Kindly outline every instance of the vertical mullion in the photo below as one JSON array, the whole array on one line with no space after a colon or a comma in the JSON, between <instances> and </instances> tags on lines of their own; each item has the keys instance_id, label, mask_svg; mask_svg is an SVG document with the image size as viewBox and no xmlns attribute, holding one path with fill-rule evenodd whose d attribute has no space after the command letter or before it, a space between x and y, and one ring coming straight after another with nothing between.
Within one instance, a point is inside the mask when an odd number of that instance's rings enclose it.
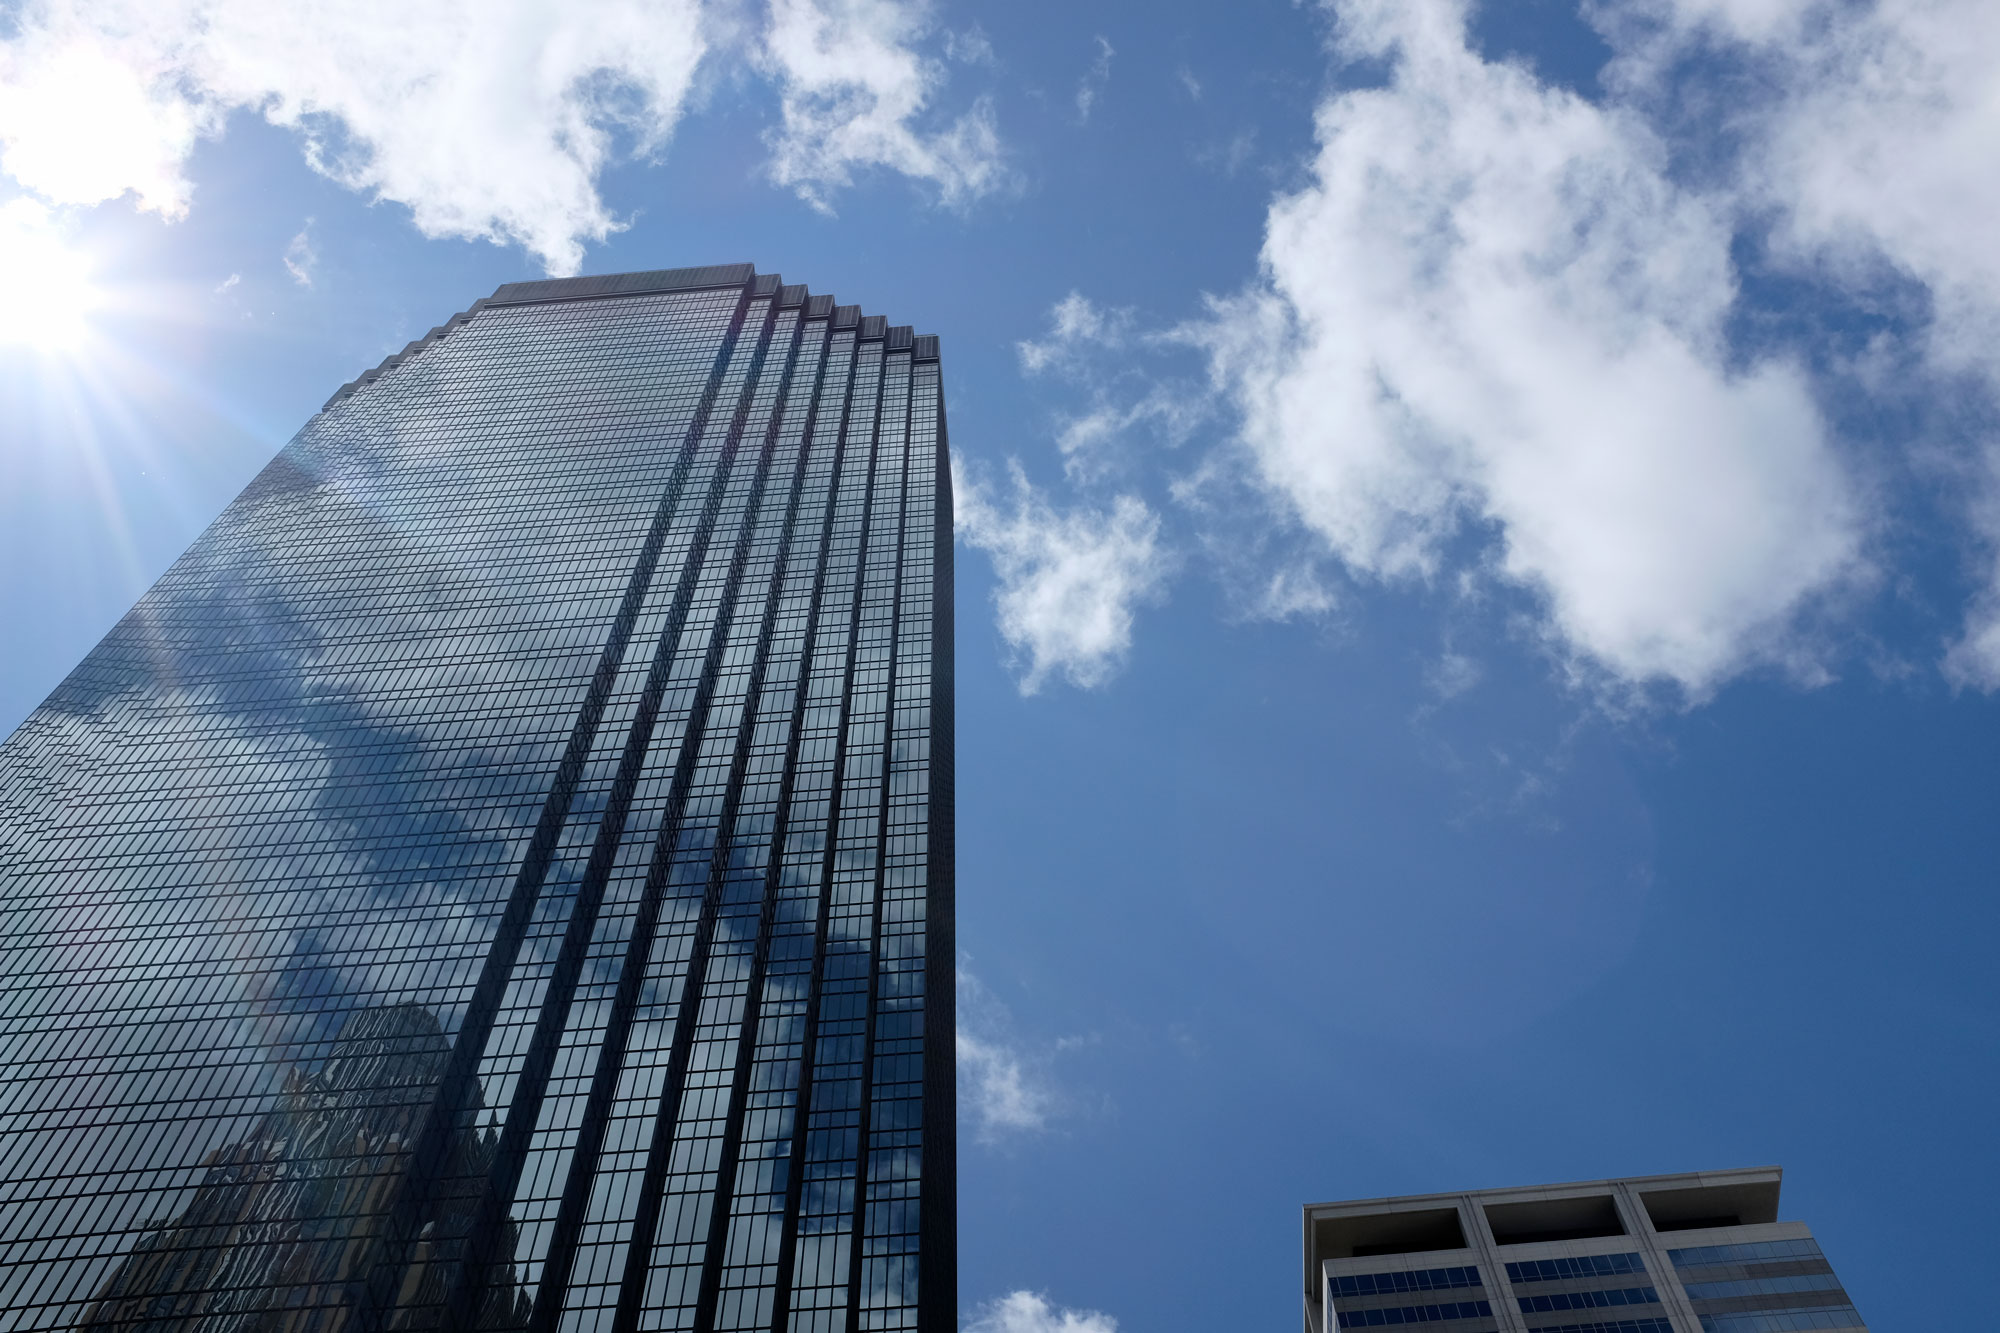
<instances>
[{"instance_id":1,"label":"vertical mullion","mask_svg":"<svg viewBox=\"0 0 2000 1333\"><path fill-rule=\"evenodd\" d=\"M813 1068L809 1056L817 1023L827 923L825 884L831 847L832 803L840 762L861 540L860 518L865 512L869 471L867 462L851 466L847 438L848 417L854 397L856 335L852 328L831 333L826 401L818 420L813 456L828 473L818 540L818 560L808 597L812 626L794 722L790 783L777 872L790 973L803 973L803 1012L774 1037L772 1059L792 1068L789 1133L772 1146L785 1166L769 1304L758 1333L773 1333L786 1322L792 1287L797 1226L803 1192Z\"/></svg>"},{"instance_id":2,"label":"vertical mullion","mask_svg":"<svg viewBox=\"0 0 2000 1333\"><path fill-rule=\"evenodd\" d=\"M871 1096L867 1216L863 1226L864 1248L881 1267L880 1291L901 1297L864 1308L864 1320L879 1328L914 1328L922 1323L920 1311L929 1306L920 1269L924 1216L940 1204L922 1167L928 1139L941 1128L930 1122L924 1097L933 1062L942 1058L925 1026L933 988L950 980L930 972L929 905L930 754L936 495L935 375L911 369L904 511L885 824L876 1032L873 1054L877 1073Z\"/></svg>"},{"instance_id":3,"label":"vertical mullion","mask_svg":"<svg viewBox=\"0 0 2000 1333\"><path fill-rule=\"evenodd\" d=\"M659 650L682 629L697 589L685 578L677 581L674 612L649 657L645 696L626 745L612 817L603 827L592 853L585 898L564 941L565 990L549 997L537 1034L538 1118L516 1147L503 1140L493 1196L510 1198L511 1252L522 1297L532 1307L537 1297L548 1252L572 1170L609 1012L602 972L616 966L632 921L631 902L635 895L634 855L625 839L631 806L645 775L665 679ZM712 450L713 468L727 455L741 456L745 449L731 440L761 436L769 384L785 375L767 368L771 348L780 344L780 367L788 365L790 322L758 317L759 343L746 373L750 412ZM725 505L705 506L679 571L684 575L707 562L715 527L726 524ZM631 842L645 844L657 827L657 802L650 802L652 818L642 818ZM584 968L594 965L598 975L588 996L578 998ZM608 896L613 911L600 910Z\"/></svg>"},{"instance_id":4,"label":"vertical mullion","mask_svg":"<svg viewBox=\"0 0 2000 1333\"><path fill-rule=\"evenodd\" d=\"M876 512L886 480L877 466L883 343L873 340L861 343L857 355L856 385L845 434L850 453L843 460L843 496L851 483L860 494L835 510L854 527L829 561L841 576L844 620L842 676L828 681L838 712L835 784L826 803L821 881L820 964L806 1050L812 1091L801 1131L799 1183L789 1231L793 1252L786 1314L794 1333L839 1333L846 1323L853 1253L853 1207L861 1132L860 1105L872 937L873 873L853 863L873 861L870 832L879 800L879 772L870 773L866 692L861 687L872 682L863 653L878 631L867 615L872 576L880 562Z\"/></svg>"},{"instance_id":5,"label":"vertical mullion","mask_svg":"<svg viewBox=\"0 0 2000 1333\"><path fill-rule=\"evenodd\" d=\"M434 1212L446 1194L462 1192L466 1182L450 1177L454 1141L475 1131L472 1121L483 1104L483 1060L511 990L512 970L521 954L549 866L555 858L574 793L584 773L629 638L642 611L687 472L686 459L679 461L660 501L565 751L456 1035L428 1116L409 1153L409 1168L392 1188L375 1254L356 1263L346 1289L364 1327L376 1321L391 1304L420 1307L434 1288L439 1237L427 1242L420 1234L426 1212ZM730 365L738 355L749 292L746 286L733 303L704 392L690 421L683 452L706 432ZM436 1316L428 1310L414 1318L406 1309L398 1321L408 1326Z\"/></svg>"},{"instance_id":6,"label":"vertical mullion","mask_svg":"<svg viewBox=\"0 0 2000 1333\"><path fill-rule=\"evenodd\" d=\"M799 966L797 915L779 921L790 900L778 872L792 789L805 664L813 643L814 600L833 466L813 452L820 386L817 375L800 393L798 433L788 441L798 468L797 489L784 521L784 564L775 584L760 660L754 740L738 779L744 792L732 832L729 875L754 877L761 899L756 950L735 1050L731 1107L715 1177L719 1190L695 1321L696 1330L762 1326L769 1318L767 1294L761 1321L752 1309L746 1326L743 1288L770 1288L784 1204L783 1158L777 1145L790 1146L793 1080L753 1082L753 1070L769 1068L773 1024L798 1026L806 990ZM773 963L773 943L778 937L791 942ZM828 328L819 321L816 346L823 346Z\"/></svg>"},{"instance_id":7,"label":"vertical mullion","mask_svg":"<svg viewBox=\"0 0 2000 1333\"><path fill-rule=\"evenodd\" d=\"M680 1066L678 1104L666 1121L674 1094L672 1083L659 1111L669 1131L656 1138L640 1225L654 1218L637 1318L641 1328L680 1328L691 1323L707 1255L717 1146L732 1112L728 1071L735 1063L728 1038L753 971L762 909L761 876L738 874L732 834L738 819L760 817L745 805L744 766L750 748L773 599L798 477L798 437L789 424L773 441L770 478L741 549L743 568L737 581L728 640L696 786L719 792L712 819L705 824L709 880L700 963L690 965L680 1021L687 1054ZM683 853L691 863L701 852L684 835ZM627 1290L636 1289L634 1274L628 1273Z\"/></svg>"},{"instance_id":8,"label":"vertical mullion","mask_svg":"<svg viewBox=\"0 0 2000 1333\"><path fill-rule=\"evenodd\" d=\"M919 1326L946 1329L957 1321L956 1158L955 892L953 660L953 546L951 477L940 369L933 340L913 367L911 477L922 488L928 510L926 530L913 517L905 543L919 536L927 546L924 617L920 622L924 651L910 659L925 671L925 689L909 698L910 735L896 744L908 747L908 765L921 794L922 832L909 851L917 870L909 878L922 903L925 982L921 1170ZM906 571L905 597L913 595Z\"/></svg>"},{"instance_id":9,"label":"vertical mullion","mask_svg":"<svg viewBox=\"0 0 2000 1333\"><path fill-rule=\"evenodd\" d=\"M799 627L771 647L772 669L787 672L791 688L773 702L773 717L781 702L785 711L784 788L767 851L770 905L755 1036L740 1073L745 1104L720 1274L709 1326L715 1333L749 1333L769 1329L778 1303L787 1211L795 1169L793 1155L804 1075L803 1044L817 956L820 844L802 854L792 846L798 811L826 793L817 776L831 771L823 756L806 752L805 721L819 636L819 609L831 515L840 469L840 448L852 347L849 335L837 366L828 372L804 465L802 495L793 531L782 613Z\"/></svg>"},{"instance_id":10,"label":"vertical mullion","mask_svg":"<svg viewBox=\"0 0 2000 1333\"><path fill-rule=\"evenodd\" d=\"M894 497L877 520L877 527L894 533L884 544L885 568L880 575L886 611L881 676L879 799L873 830L872 927L870 997L861 1091L861 1142L857 1158L852 1269L848 1323L849 1332L904 1326L892 1312L909 1303L901 1297L917 1282L913 1261L907 1261L886 1226L903 1211L901 1139L910 1132L889 1112L900 1108L900 1097L881 1095L901 1089L903 1068L913 1058L900 1049L910 1044L895 1025L909 1007L903 987L914 980L920 1018L922 971L905 969L903 956L885 957L885 945L908 938L889 929L887 886L891 832L893 740L896 701L904 688L897 671L905 647L901 613L906 551L911 357L906 350L886 356L878 470L890 468L895 479Z\"/></svg>"},{"instance_id":11,"label":"vertical mullion","mask_svg":"<svg viewBox=\"0 0 2000 1333\"><path fill-rule=\"evenodd\" d=\"M643 839L664 823L668 838L682 798L686 751L682 738L704 709L725 574L735 555L741 511L761 474L762 450L737 444L754 406L761 362L755 354L732 363L728 384L737 394L734 418L701 444L718 458L721 478L706 539L689 552L686 603L675 633L663 637L655 665L663 704L653 721L649 752L635 782L635 794L653 813L643 823ZM550 1292L574 1298L580 1269L587 1277L615 1251L622 1262L619 1232L631 1222L628 1202L618 1190L619 1172L605 1169L600 1151L599 1168L582 1202L567 1211L585 1210L575 1227L579 1242L564 1283L551 1290L547 1246L566 1230L563 1205L570 1202L570 1182L582 1183L574 1164L578 1154L556 1147L570 1128L553 1123L546 1145L572 1161L551 1220L546 1206L536 1206L537 1220L551 1223L529 1243L543 1249L544 1259L532 1321L538 1328L559 1314ZM594 1103L605 1103L613 1116L630 1099L644 1100L649 1069L635 1069L634 1036L648 1033L644 1003L633 1004L634 1021L620 1023L621 1001L639 999L634 956L655 942L652 931L635 930L624 956L607 1026L606 1050L598 1057L577 1130L595 1117ZM623 865L620 908L606 924L608 930L645 925L648 904L665 911L650 871L642 894L650 901L635 914L627 911L637 850L622 849L613 864ZM674 775L668 779L665 818L659 813L662 750L675 753ZM760 297L752 303L756 320L767 324L769 300ZM597 959L616 952L615 942L598 938ZM643 1066L646 1047L642 1039L635 1056ZM533 1184L540 1189L545 1179L538 1168ZM592 1234L592 1208L602 1225ZM593 1004L585 1020L600 1012ZM584 1282L587 1301L593 1284Z\"/></svg>"},{"instance_id":12,"label":"vertical mullion","mask_svg":"<svg viewBox=\"0 0 2000 1333\"><path fill-rule=\"evenodd\" d=\"M627 746L642 753L594 922L571 999L550 1092L559 1100L543 1107L543 1119L528 1149L523 1185L512 1214L521 1231L514 1251L521 1291L532 1301L536 1299L555 1225L539 1191L564 1148L560 1123L574 1113L570 1098L579 1038L608 1023L608 991L601 974L617 968L643 886L644 869L665 808L661 763L671 766L673 745L661 743L662 733L671 734L673 720L663 664L681 635L718 506L713 500L729 461L720 448L707 448L696 462L705 477L704 503L683 509L671 583L663 585L672 600L649 641L644 708ZM593 1049L580 1057L594 1064L598 1052Z\"/></svg>"}]
</instances>

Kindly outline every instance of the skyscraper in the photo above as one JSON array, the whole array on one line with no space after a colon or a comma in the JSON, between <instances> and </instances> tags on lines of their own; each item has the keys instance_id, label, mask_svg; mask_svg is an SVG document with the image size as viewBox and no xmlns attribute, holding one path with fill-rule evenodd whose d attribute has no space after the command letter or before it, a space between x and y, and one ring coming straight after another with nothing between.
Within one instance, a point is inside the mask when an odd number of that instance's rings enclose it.
<instances>
[{"instance_id":1,"label":"skyscraper","mask_svg":"<svg viewBox=\"0 0 2000 1333\"><path fill-rule=\"evenodd\" d=\"M955 1317L951 505L937 341L740 265L507 285L337 393L0 749L0 1328L199 1330L493 1329L823 1333L950 1328Z\"/></svg>"},{"instance_id":2,"label":"skyscraper","mask_svg":"<svg viewBox=\"0 0 2000 1333\"><path fill-rule=\"evenodd\" d=\"M1310 1205L1304 1211L1306 1333L1414 1324L1431 1333L1793 1333L1799 1329L1867 1333L1863 1321L1804 1223L1777 1220L1782 1171L1764 1168Z\"/></svg>"}]
</instances>

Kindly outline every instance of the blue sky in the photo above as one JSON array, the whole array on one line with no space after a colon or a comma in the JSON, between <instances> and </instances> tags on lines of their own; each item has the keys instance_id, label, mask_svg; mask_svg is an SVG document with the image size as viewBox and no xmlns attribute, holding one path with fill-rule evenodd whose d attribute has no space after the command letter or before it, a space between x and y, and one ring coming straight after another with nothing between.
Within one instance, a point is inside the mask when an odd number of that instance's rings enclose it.
<instances>
[{"instance_id":1,"label":"blue sky","mask_svg":"<svg viewBox=\"0 0 2000 1333\"><path fill-rule=\"evenodd\" d=\"M505 280L744 260L941 336L960 493L959 697L963 1312L993 1333L1287 1326L1297 1318L1297 1206L1317 1200L1775 1162L1862 1309L1880 1328L1964 1326L2000 1224L1964 1200L1994 1178L2000 642L2000 250L2000 12L1975 0L1636 0L1281 4L653 3L300 7L55 1L0 6L0 721L14 726L334 388Z\"/></svg>"}]
</instances>

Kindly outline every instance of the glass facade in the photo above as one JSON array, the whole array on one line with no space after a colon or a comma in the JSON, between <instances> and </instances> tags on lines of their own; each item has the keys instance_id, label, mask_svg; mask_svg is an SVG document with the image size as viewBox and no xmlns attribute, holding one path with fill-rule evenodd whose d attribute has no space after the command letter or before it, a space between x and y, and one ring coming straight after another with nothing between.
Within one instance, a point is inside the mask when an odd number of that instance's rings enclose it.
<instances>
[{"instance_id":1,"label":"glass facade","mask_svg":"<svg viewBox=\"0 0 2000 1333\"><path fill-rule=\"evenodd\" d=\"M1430 1333L1867 1333L1867 1327L1805 1224L1780 1218L1781 1168L1748 1168L1308 1205L1303 1211L1303 1333L1421 1324Z\"/></svg>"},{"instance_id":2,"label":"glass facade","mask_svg":"<svg viewBox=\"0 0 2000 1333\"><path fill-rule=\"evenodd\" d=\"M1559 1330L1600 1333L1674 1333L1657 1288L1647 1282L1645 1262L1638 1252L1620 1252L1506 1263L1505 1267L1519 1312L1535 1333L1555 1333ZM1592 1312L1614 1310L1618 1313L1578 1324L1572 1312Z\"/></svg>"},{"instance_id":3,"label":"glass facade","mask_svg":"<svg viewBox=\"0 0 2000 1333\"><path fill-rule=\"evenodd\" d=\"M1435 1333L1518 1333L1687 1333L1697 1324L1702 1333L1790 1333L1794 1330L1838 1330L1842 1333L1865 1333L1865 1326L1814 1241L1803 1238L1668 1250L1667 1255L1694 1320L1676 1322L1648 1272L1646 1259L1636 1251L1594 1253L1502 1262L1511 1305L1518 1311L1518 1322L1499 1323L1478 1267L1469 1265L1326 1274L1326 1298L1333 1328L1344 1329L1422 1324L1435 1327Z\"/></svg>"},{"instance_id":4,"label":"glass facade","mask_svg":"<svg viewBox=\"0 0 2000 1333\"><path fill-rule=\"evenodd\" d=\"M1816 1242L1807 1237L1785 1240L1672 1249L1669 1254L1705 1333L1792 1333L1796 1330L1863 1330L1862 1320Z\"/></svg>"},{"instance_id":5,"label":"glass facade","mask_svg":"<svg viewBox=\"0 0 2000 1333\"><path fill-rule=\"evenodd\" d=\"M953 1087L951 502L937 341L740 265L508 285L336 395L9 740L0 762L0 1329L295 1330L475 1329L828 1333L950 1328L956 1308Z\"/></svg>"},{"instance_id":6,"label":"glass facade","mask_svg":"<svg viewBox=\"0 0 2000 1333\"><path fill-rule=\"evenodd\" d=\"M1328 1294L1335 1326L1340 1329L1381 1327L1420 1324L1428 1326L1425 1333L1494 1333L1494 1312L1477 1267L1465 1266L1385 1271L1329 1276Z\"/></svg>"}]
</instances>

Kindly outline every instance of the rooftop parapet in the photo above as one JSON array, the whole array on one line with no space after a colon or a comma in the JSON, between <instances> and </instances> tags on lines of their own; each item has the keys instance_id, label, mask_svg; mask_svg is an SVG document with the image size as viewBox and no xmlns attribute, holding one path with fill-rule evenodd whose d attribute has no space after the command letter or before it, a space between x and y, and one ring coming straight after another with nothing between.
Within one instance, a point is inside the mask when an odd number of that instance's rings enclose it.
<instances>
[{"instance_id":1,"label":"rooftop parapet","mask_svg":"<svg viewBox=\"0 0 2000 1333\"><path fill-rule=\"evenodd\" d=\"M748 287L753 296L775 297L780 308L804 306L804 319L830 318L835 329L857 328L861 340L886 339L886 351L911 351L916 361L939 360L937 335L915 335L911 326L888 326L885 316L864 316L859 305L838 305L832 295L813 295L804 284L785 285L780 274L757 274L754 265L744 263L536 280L504 284L489 297L483 298L339 388L322 406L323 411L443 340L485 308L632 296L674 291Z\"/></svg>"}]
</instances>

